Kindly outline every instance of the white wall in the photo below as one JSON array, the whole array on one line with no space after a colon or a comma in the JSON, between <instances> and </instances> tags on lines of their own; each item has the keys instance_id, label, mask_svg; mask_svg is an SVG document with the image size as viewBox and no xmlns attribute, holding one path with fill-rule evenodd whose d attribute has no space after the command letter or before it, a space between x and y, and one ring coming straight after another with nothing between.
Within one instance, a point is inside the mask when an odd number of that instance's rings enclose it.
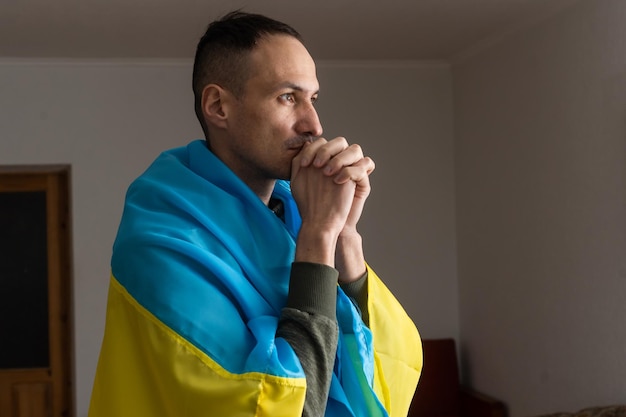
<instances>
[{"instance_id":1,"label":"white wall","mask_svg":"<svg viewBox=\"0 0 626 417\"><path fill-rule=\"evenodd\" d=\"M319 73L321 88L319 108L324 127L324 135L329 137L344 136L350 141L362 144L365 153L372 157L377 165L371 179L373 192L368 200L361 228L365 241L366 259L386 282L416 323L423 337L458 337L458 312L454 207L454 180L451 75L448 65L433 63L384 63L321 63Z\"/></svg>"},{"instance_id":2,"label":"white wall","mask_svg":"<svg viewBox=\"0 0 626 417\"><path fill-rule=\"evenodd\" d=\"M0 164L32 164L69 163L72 167L72 197L74 280L74 321L77 415L85 417L103 331L105 306L108 284L111 248L121 213L123 198L128 185L162 149L178 145L200 134L193 116L188 67L181 65L155 64L125 64L85 62L12 62L2 61L0 67Z\"/></svg>"},{"instance_id":3,"label":"white wall","mask_svg":"<svg viewBox=\"0 0 626 417\"><path fill-rule=\"evenodd\" d=\"M72 167L75 351L77 416L82 417L86 414L103 328L111 248L121 212L124 194L128 185L161 150L184 144L201 134L193 113L189 63L145 62L29 61L2 60L0 64L0 164L31 164L70 163ZM374 189L367 206L362 228L368 260L397 295L426 337L458 336L458 327L454 224L451 76L449 67L444 65L393 63L382 64L354 63L321 63L319 73L323 93L319 108L328 136L342 135L361 143L378 164L372 179Z\"/></svg>"},{"instance_id":4,"label":"white wall","mask_svg":"<svg viewBox=\"0 0 626 417\"><path fill-rule=\"evenodd\" d=\"M461 335L465 377L471 385L507 401L512 417L528 416L557 411L574 411L583 407L626 402L626 160L626 3L622 0L599 0L580 3L453 66L454 92L458 258Z\"/></svg>"}]
</instances>

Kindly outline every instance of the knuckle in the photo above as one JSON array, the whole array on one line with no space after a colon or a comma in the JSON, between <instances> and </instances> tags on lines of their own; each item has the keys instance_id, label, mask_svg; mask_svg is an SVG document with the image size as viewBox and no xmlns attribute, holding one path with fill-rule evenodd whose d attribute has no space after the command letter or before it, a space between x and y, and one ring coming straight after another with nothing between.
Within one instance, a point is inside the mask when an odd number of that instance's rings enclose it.
<instances>
[{"instance_id":1,"label":"knuckle","mask_svg":"<svg viewBox=\"0 0 626 417\"><path fill-rule=\"evenodd\" d=\"M348 148L349 145L347 139L344 137L340 136L335 138L331 141L335 146L336 144L337 148L344 150L344 149Z\"/></svg>"},{"instance_id":2,"label":"knuckle","mask_svg":"<svg viewBox=\"0 0 626 417\"><path fill-rule=\"evenodd\" d=\"M361 154L363 153L362 148L359 144L351 144L350 147L351 148Z\"/></svg>"}]
</instances>

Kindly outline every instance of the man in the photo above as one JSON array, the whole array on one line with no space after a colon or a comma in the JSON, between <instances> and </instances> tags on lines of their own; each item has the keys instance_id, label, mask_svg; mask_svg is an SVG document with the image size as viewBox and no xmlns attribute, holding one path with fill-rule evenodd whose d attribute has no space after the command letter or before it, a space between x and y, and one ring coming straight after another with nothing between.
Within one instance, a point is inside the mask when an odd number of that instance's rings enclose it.
<instances>
[{"instance_id":1,"label":"man","mask_svg":"<svg viewBox=\"0 0 626 417\"><path fill-rule=\"evenodd\" d=\"M322 128L314 105L319 89L314 62L293 28L264 16L234 12L211 24L197 47L193 76L195 109L206 138L163 153L130 187L113 254L106 327L90 408L90 417L149 416L405 416L422 367L419 334L401 307L366 263L357 224L370 191L369 176L375 165L357 145L349 145L344 138L322 139Z\"/></svg>"}]
</instances>

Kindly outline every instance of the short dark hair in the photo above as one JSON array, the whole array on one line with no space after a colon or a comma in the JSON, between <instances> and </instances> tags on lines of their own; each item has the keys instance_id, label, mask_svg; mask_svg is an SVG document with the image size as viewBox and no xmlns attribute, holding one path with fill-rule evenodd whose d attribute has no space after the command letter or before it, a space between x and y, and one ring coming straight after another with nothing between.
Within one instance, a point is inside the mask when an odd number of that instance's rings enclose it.
<instances>
[{"instance_id":1,"label":"short dark hair","mask_svg":"<svg viewBox=\"0 0 626 417\"><path fill-rule=\"evenodd\" d=\"M231 90L234 94L239 96L243 94L244 84L248 77L249 68L246 61L249 52L253 50L257 42L261 37L269 35L282 34L290 36L302 41L301 35L293 28L286 24L259 14L248 13L236 10L211 23L197 45L193 69L192 84L194 95L195 112L206 135L208 135L204 121L201 105L203 88L208 84L215 83Z\"/></svg>"}]
</instances>

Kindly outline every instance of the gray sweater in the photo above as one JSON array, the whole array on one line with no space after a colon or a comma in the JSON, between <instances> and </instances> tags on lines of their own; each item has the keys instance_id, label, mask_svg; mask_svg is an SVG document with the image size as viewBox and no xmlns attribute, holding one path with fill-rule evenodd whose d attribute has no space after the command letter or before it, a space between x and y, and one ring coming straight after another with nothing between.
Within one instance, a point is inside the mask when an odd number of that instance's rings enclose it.
<instances>
[{"instance_id":1,"label":"gray sweater","mask_svg":"<svg viewBox=\"0 0 626 417\"><path fill-rule=\"evenodd\" d=\"M306 377L307 388L302 417L315 417L324 415L331 381L338 340L338 327L336 317L336 306L338 271L330 266L320 264L301 262L292 263L289 292L286 306L281 313L276 336L284 338L293 348L301 363ZM365 323L368 324L367 303L367 273L354 283L340 285L345 293L355 301L360 310Z\"/></svg>"}]
</instances>

